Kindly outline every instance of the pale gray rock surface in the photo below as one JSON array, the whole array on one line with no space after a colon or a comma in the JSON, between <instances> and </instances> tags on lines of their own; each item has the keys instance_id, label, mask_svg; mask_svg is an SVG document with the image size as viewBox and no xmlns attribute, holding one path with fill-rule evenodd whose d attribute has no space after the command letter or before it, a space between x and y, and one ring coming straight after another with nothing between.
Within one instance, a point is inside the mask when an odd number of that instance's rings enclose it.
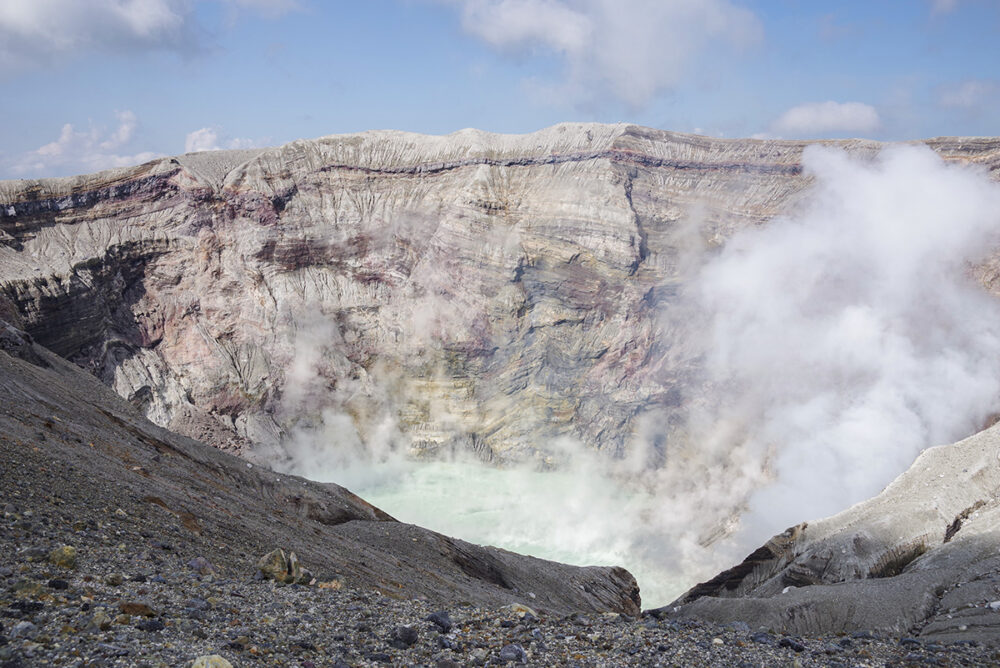
<instances>
[{"instance_id":1,"label":"pale gray rock surface","mask_svg":"<svg viewBox=\"0 0 1000 668\"><path fill-rule=\"evenodd\" d=\"M71 179L0 182L0 294L12 303L27 332L49 348L89 369L159 424L225 449L273 446L314 433L335 416L332 440L393 443L421 454L456 448L499 460L549 456L545 444L562 435L617 455L626 450L647 417L669 427L691 352L673 347L663 324L683 279L685 237L693 232L680 221L698 217L698 243L716 246L738 228L762 223L793 205L807 183L799 171L803 142L710 139L626 125L563 124L528 135L496 135L469 129L441 137L384 131L332 136L265 150L199 153ZM1000 163L1000 143L994 140L943 139L926 142L947 159L979 163L994 171ZM880 145L871 141L832 142L856 154L874 154Z\"/></svg>"},{"instance_id":2,"label":"pale gray rock surface","mask_svg":"<svg viewBox=\"0 0 1000 668\"><path fill-rule=\"evenodd\" d=\"M792 633L819 633L873 629L938 641L972 640L1000 642L1000 429L999 424L956 444L928 448L907 470L878 495L830 518L794 526L752 553L744 562L691 590L657 614L719 621L754 620L763 626Z\"/></svg>"}]
</instances>

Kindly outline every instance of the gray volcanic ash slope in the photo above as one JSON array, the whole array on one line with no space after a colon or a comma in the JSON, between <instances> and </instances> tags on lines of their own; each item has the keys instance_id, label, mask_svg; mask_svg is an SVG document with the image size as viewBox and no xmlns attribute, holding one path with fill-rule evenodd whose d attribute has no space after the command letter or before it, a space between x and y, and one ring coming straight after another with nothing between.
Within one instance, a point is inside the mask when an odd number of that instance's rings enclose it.
<instances>
[{"instance_id":1,"label":"gray volcanic ash slope","mask_svg":"<svg viewBox=\"0 0 1000 668\"><path fill-rule=\"evenodd\" d=\"M378 463L395 451L433 458L463 452L494 463L527 462L548 467L601 452L603 466L617 479L634 475L653 500L633 518L646 532L628 537L628 550L706 575L726 534L750 545L779 527L837 510L877 492L923 448L973 434L996 409L1000 378L1000 311L988 292L995 289L1000 140L947 138L898 149L861 141L826 142L826 152L798 142L708 139L624 125L566 124L521 137L464 131L440 138L385 131L301 141L264 151L194 154L78 178L0 183L0 295L37 341L90 370L160 426L294 470L337 472L359 459ZM698 596L730 592L763 595L743 569L740 576L696 591ZM915 536L880 535L871 554L911 550ZM950 492L927 479L926 504Z\"/></svg>"},{"instance_id":2,"label":"gray volcanic ash slope","mask_svg":"<svg viewBox=\"0 0 1000 668\"><path fill-rule=\"evenodd\" d=\"M377 589L395 597L421 598L439 603L465 601L487 606L529 602L537 609L560 613L584 610L638 613L638 598L634 580L621 568L576 568L470 544L397 521L341 487L278 474L151 424L131 406L78 368L37 345L11 325L0 322L0 455L4 464L0 473L3 502L11 513L55 514L51 529L70 536L84 562L98 563L111 534L130 545L174 545L181 561L203 556L218 566L226 577L245 578L254 574L256 559L278 547L294 551L318 577L360 589ZM36 534L22 548L52 547ZM68 530L75 521L104 532Z\"/></svg>"}]
</instances>

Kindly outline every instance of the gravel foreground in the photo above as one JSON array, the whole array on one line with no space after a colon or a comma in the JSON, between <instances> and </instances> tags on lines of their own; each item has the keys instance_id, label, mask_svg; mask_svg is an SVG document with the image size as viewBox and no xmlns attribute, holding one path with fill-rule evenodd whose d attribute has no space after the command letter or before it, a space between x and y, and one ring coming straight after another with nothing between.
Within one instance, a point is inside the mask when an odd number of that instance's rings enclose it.
<instances>
[{"instance_id":1,"label":"gravel foreground","mask_svg":"<svg viewBox=\"0 0 1000 668\"><path fill-rule=\"evenodd\" d=\"M352 589L332 575L317 574L308 585L283 585L253 573L236 573L187 551L181 534L175 543L128 532L129 518L116 509L106 520L76 520L57 505L38 507L33 509L5 502L0 533L0 667L61 666L237 666L473 666L506 665L561 666L945 666L1000 665L1000 650L974 644L929 645L914 639L859 633L841 636L805 637L782 636L741 623L726 626L604 614L577 614L559 618L543 618L525 605L486 610L462 603L444 607L421 600L392 599L377 591Z\"/></svg>"}]
</instances>

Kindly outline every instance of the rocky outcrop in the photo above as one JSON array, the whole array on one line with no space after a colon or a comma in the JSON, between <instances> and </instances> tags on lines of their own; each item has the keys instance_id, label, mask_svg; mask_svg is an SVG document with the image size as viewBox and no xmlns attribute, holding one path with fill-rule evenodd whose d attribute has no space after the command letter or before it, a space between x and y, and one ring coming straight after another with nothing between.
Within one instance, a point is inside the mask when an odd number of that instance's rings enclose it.
<instances>
[{"instance_id":1,"label":"rocky outcrop","mask_svg":"<svg viewBox=\"0 0 1000 668\"><path fill-rule=\"evenodd\" d=\"M973 640L1000 642L1000 473L1000 426L994 426L957 444L930 448L879 495L830 518L798 525L769 541L740 564L699 585L656 615L721 621L752 620L756 624L793 633L826 633L875 629L938 641Z\"/></svg>"},{"instance_id":2,"label":"rocky outcrop","mask_svg":"<svg viewBox=\"0 0 1000 668\"><path fill-rule=\"evenodd\" d=\"M529 135L505 136L467 130L440 138L389 131L327 137L267 150L193 154L78 178L0 183L0 295L14 304L26 330L42 344L89 369L159 424L223 448L240 449L251 443L276 446L323 428L323 414L344 417L363 441L388 440L420 453L461 447L491 459L528 458L554 437L571 436L592 447L621 453L649 411L670 414L684 380L686 352L671 346L662 322L682 280L687 228L678 221L696 219L698 243L718 244L737 228L761 223L791 205L806 184L799 163L803 142L708 139L627 125L564 124ZM944 139L927 143L946 158L1000 167L1000 144L991 140ZM838 143L857 153L875 153L876 143L855 141Z\"/></svg>"},{"instance_id":3,"label":"rocky outcrop","mask_svg":"<svg viewBox=\"0 0 1000 668\"><path fill-rule=\"evenodd\" d=\"M151 546L164 554L182 554L181 560L208 573L240 579L250 579L259 567L257 558L280 545L294 551L319 579L360 590L374 588L393 598L421 598L442 603L466 601L492 607L516 603L557 615L577 611L611 611L634 615L639 611L638 589L632 576L620 568L568 566L464 542L397 521L340 486L281 475L156 426L88 374L35 344L31 348L41 365L0 350L0 481L5 507L72 518L59 523L79 527L74 541L88 556L110 540L136 551ZM70 567L76 547L40 552L54 564ZM302 579L305 572L297 564L288 570ZM159 559L146 553L147 562L155 566Z\"/></svg>"}]
</instances>

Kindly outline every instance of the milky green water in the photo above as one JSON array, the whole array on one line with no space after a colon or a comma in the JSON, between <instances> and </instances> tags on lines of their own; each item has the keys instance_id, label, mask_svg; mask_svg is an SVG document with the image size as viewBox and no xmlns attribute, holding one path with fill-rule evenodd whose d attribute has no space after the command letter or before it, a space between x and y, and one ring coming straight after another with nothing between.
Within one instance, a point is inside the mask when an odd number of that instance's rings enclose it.
<instances>
[{"instance_id":1,"label":"milky green water","mask_svg":"<svg viewBox=\"0 0 1000 668\"><path fill-rule=\"evenodd\" d=\"M695 583L684 580L677 565L664 557L656 542L667 539L647 532L643 519L656 499L607 477L579 471L504 470L472 463L426 462L397 471L390 477L369 481L351 490L400 520L479 544L493 545L524 554L576 565L617 565L625 567L638 579L645 608L664 605Z\"/></svg>"}]
</instances>

